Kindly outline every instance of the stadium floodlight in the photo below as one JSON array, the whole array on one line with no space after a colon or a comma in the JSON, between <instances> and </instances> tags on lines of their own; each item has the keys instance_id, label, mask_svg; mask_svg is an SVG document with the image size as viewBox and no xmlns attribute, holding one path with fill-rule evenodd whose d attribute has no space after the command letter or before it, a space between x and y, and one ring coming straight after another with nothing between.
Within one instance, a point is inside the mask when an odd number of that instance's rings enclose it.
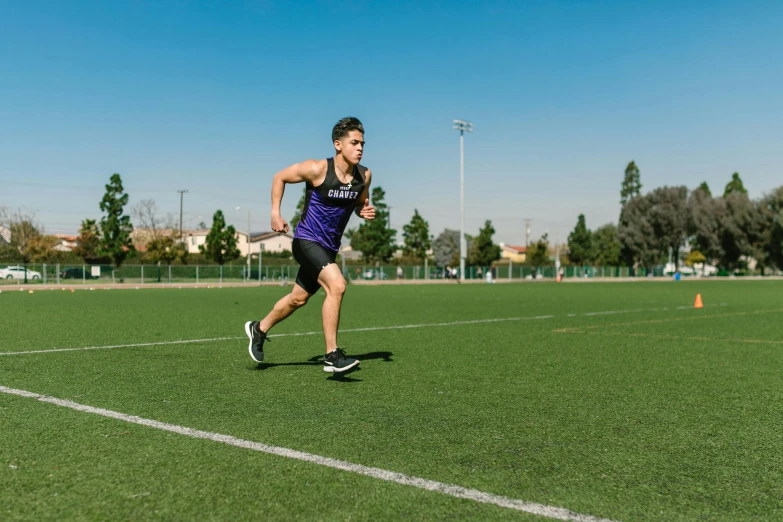
<instances>
[{"instance_id":1,"label":"stadium floodlight","mask_svg":"<svg viewBox=\"0 0 783 522\"><path fill-rule=\"evenodd\" d=\"M460 131L460 280L465 280L465 269L466 249L464 223L464 131L473 132L473 124L469 122L461 120L453 120L454 125L453 129Z\"/></svg>"},{"instance_id":2,"label":"stadium floodlight","mask_svg":"<svg viewBox=\"0 0 783 522\"><path fill-rule=\"evenodd\" d=\"M247 239L246 244L247 248L246 252L247 260L247 280L249 281L250 277L251 263L251 234L250 229L251 227L250 210L248 207L248 218ZM243 207L237 206L235 210L240 211Z\"/></svg>"}]
</instances>

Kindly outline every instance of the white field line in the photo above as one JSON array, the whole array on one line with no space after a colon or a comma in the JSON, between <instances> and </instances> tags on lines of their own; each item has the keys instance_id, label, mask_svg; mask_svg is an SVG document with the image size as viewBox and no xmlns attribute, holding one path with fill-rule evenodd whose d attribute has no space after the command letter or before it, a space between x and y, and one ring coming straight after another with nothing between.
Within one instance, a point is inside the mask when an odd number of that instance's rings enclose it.
<instances>
[{"instance_id":1,"label":"white field line","mask_svg":"<svg viewBox=\"0 0 783 522\"><path fill-rule=\"evenodd\" d=\"M371 477L389 482L410 486L451 496L529 513L559 520L579 522L612 522L606 519L572 512L564 508L550 506L492 494L477 490L408 475L379 468L371 467L282 447L274 446L221 434L170 424L110 410L94 407L18 389L0 386L0 392L7 394L36 399L40 401L82 412L89 413L199 439L204 439L237 447L298 460Z\"/></svg>"},{"instance_id":2,"label":"white field line","mask_svg":"<svg viewBox=\"0 0 783 522\"><path fill-rule=\"evenodd\" d=\"M175 345L227 341L232 340L247 339L246 335L236 337L221 337L197 339L125 344L67 348L58 348L10 352L0 352L0 356L22 355L48 353L94 350ZM427 323L370 327L338 330L340 334L345 333L405 329L433 327L442 327L488 323L531 320L541 320L559 317L555 315L541 315L537 316L486 319L433 323ZM684 310L692 307L681 306L672 308L658 308L593 312L580 314L569 314L560 317L595 316L657 311ZM317 335L322 335L322 331L284 333L269 336L269 338L291 337ZM705 307L716 306L727 306L727 302L714 305L705 305Z\"/></svg>"}]
</instances>

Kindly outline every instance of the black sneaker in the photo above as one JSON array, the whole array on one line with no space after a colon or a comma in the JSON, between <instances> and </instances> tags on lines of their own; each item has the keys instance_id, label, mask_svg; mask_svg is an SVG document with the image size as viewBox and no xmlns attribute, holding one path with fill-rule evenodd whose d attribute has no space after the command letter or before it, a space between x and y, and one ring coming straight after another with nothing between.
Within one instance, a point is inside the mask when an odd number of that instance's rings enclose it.
<instances>
[{"instance_id":1,"label":"black sneaker","mask_svg":"<svg viewBox=\"0 0 783 522\"><path fill-rule=\"evenodd\" d=\"M356 359L349 358L343 350L338 348L325 356L324 361L324 371L333 373L338 372L344 372L353 368L359 365L360 361Z\"/></svg>"},{"instance_id":2,"label":"black sneaker","mask_svg":"<svg viewBox=\"0 0 783 522\"><path fill-rule=\"evenodd\" d=\"M248 349L252 359L257 362L263 362L264 358L263 346L265 341L270 341L267 337L265 332L260 331L258 321L250 321L245 324L245 331L250 341Z\"/></svg>"}]
</instances>

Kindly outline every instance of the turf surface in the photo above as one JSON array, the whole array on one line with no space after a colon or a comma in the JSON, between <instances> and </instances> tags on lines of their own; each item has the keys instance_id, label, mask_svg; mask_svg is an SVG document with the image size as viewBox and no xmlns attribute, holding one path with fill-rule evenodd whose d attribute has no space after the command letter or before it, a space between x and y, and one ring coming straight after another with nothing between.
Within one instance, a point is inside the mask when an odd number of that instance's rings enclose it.
<instances>
[{"instance_id":1,"label":"turf surface","mask_svg":"<svg viewBox=\"0 0 783 522\"><path fill-rule=\"evenodd\" d=\"M277 337L267 347L267 365L251 362L243 339L98 350L0 356L0 384L160 421L299 450L615 520L778 520L783 518L783 414L783 282L769 281L666 283L463 285L348 287L341 329L505 319L509 321L350 332L341 335L340 346L362 359L361 370L341 380L326 377L319 366L324 344L320 335ZM0 518L5 520L206 519L485 519L544 520L535 516L296 461L111 420L0 393ZM0 352L10 352L243 336L243 322L261 316L288 288L3 292L0 296ZM275 334L318 331L321 295L270 333ZM690 307L698 291L707 307L697 311Z\"/></svg>"}]
</instances>

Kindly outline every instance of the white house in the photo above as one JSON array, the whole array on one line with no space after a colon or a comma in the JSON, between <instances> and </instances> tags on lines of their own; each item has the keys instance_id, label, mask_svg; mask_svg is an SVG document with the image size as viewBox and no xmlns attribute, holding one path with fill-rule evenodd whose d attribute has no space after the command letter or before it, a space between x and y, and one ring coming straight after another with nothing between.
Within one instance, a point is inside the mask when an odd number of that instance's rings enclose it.
<instances>
[{"instance_id":1,"label":"white house","mask_svg":"<svg viewBox=\"0 0 783 522\"><path fill-rule=\"evenodd\" d=\"M500 245L501 249L501 259L509 259L515 263L523 263L526 261L527 251L527 247L523 246L515 246L507 245L501 241Z\"/></svg>"},{"instance_id":2,"label":"white house","mask_svg":"<svg viewBox=\"0 0 783 522\"><path fill-rule=\"evenodd\" d=\"M250 235L249 251L251 255L258 255L259 251L266 252L273 252L292 251L293 235L275 232L257 232ZM199 247L206 244L206 238L210 231L209 229L182 230L182 237L190 254L196 254L200 253ZM135 247L140 251L146 250L146 244L152 236L152 231L148 229L136 228L131 234ZM247 256L248 250L248 236L246 232L238 231L234 234L237 239L237 247L242 257ZM157 234L179 236L179 230L159 230Z\"/></svg>"},{"instance_id":3,"label":"white house","mask_svg":"<svg viewBox=\"0 0 783 522\"><path fill-rule=\"evenodd\" d=\"M58 244L54 248L55 250L64 252L73 251L77 247L78 243L78 236L74 235L56 234L53 236L58 239Z\"/></svg>"},{"instance_id":4,"label":"white house","mask_svg":"<svg viewBox=\"0 0 783 522\"><path fill-rule=\"evenodd\" d=\"M292 248L293 236L285 233L270 231L271 232L251 233L250 240L250 250L251 254L258 254L259 251L268 252L279 252L286 251L291 252ZM247 249L247 234L239 233L241 237L238 246L245 256Z\"/></svg>"},{"instance_id":5,"label":"white house","mask_svg":"<svg viewBox=\"0 0 783 522\"><path fill-rule=\"evenodd\" d=\"M205 244L207 235L210 230L183 230L183 239L187 246L188 253L195 254L200 253L199 247Z\"/></svg>"},{"instance_id":6,"label":"white house","mask_svg":"<svg viewBox=\"0 0 783 522\"><path fill-rule=\"evenodd\" d=\"M258 255L259 251L268 252L274 252L291 251L293 238L290 234L271 232L259 232L250 234L250 241L249 250L251 255ZM188 253L200 253L199 247L205 244L209 230L183 230L183 238L187 245ZM237 231L236 235L237 241L237 246L242 256L247 256L248 250L248 236L246 232Z\"/></svg>"}]
</instances>

